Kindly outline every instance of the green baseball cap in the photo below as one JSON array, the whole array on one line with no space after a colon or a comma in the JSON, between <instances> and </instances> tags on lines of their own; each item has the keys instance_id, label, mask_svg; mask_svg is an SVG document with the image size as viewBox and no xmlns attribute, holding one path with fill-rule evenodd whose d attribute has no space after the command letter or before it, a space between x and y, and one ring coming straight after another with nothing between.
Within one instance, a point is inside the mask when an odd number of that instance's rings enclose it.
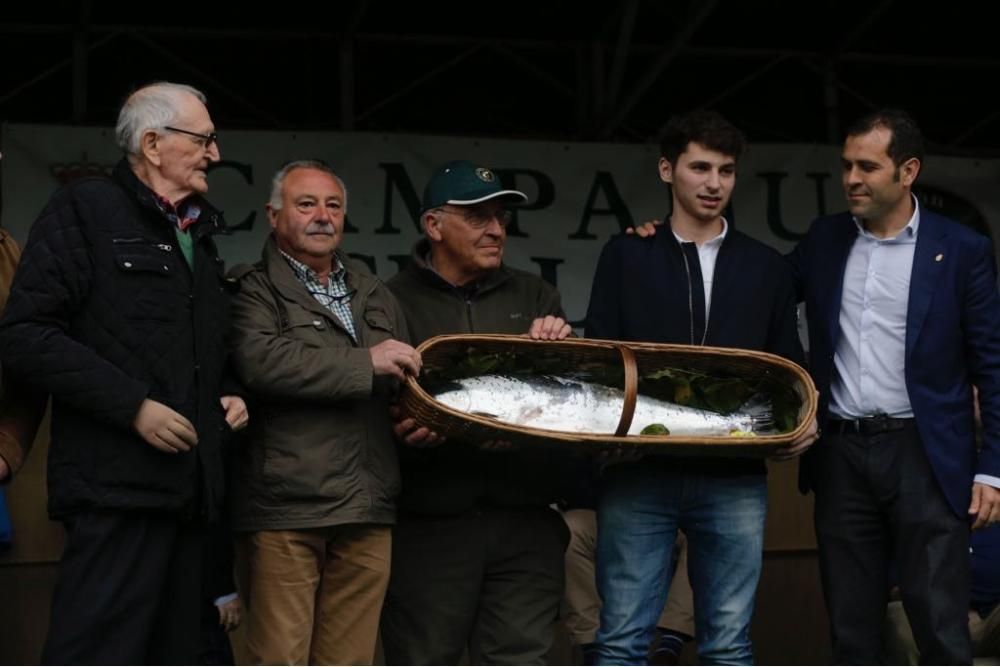
<instances>
[{"instance_id":1,"label":"green baseball cap","mask_svg":"<svg viewBox=\"0 0 1000 667\"><path fill-rule=\"evenodd\" d=\"M451 161L438 168L431 177L423 193L422 212L447 204L456 205L472 205L500 197L519 203L527 202L527 197L523 192L503 189L497 176L491 169L477 165L469 161Z\"/></svg>"}]
</instances>

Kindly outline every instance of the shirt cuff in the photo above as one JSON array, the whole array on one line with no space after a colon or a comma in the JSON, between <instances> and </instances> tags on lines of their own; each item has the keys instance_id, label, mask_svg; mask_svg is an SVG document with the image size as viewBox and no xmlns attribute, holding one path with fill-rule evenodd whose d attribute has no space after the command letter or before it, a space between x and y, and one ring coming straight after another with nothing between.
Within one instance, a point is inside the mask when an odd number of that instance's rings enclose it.
<instances>
[{"instance_id":1,"label":"shirt cuff","mask_svg":"<svg viewBox=\"0 0 1000 667\"><path fill-rule=\"evenodd\" d=\"M219 597L214 600L214 606L221 606L226 604L238 598L239 597L238 592L233 592L233 593ZM1000 480L997 480L999 484Z\"/></svg>"},{"instance_id":2,"label":"shirt cuff","mask_svg":"<svg viewBox=\"0 0 1000 667\"><path fill-rule=\"evenodd\" d=\"M1000 477L998 477L982 474L977 474L974 478L974 483L981 483L995 488L1000 489Z\"/></svg>"}]
</instances>

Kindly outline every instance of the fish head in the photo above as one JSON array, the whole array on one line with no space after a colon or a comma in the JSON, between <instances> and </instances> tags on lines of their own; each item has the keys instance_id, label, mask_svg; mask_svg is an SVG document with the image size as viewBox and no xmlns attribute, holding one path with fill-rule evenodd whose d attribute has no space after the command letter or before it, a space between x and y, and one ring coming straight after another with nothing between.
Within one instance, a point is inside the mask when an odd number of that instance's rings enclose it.
<instances>
[{"instance_id":1,"label":"fish head","mask_svg":"<svg viewBox=\"0 0 1000 667\"><path fill-rule=\"evenodd\" d=\"M451 382L438 392L434 394L434 398L439 402L454 410L464 412L473 412L473 393L459 382Z\"/></svg>"}]
</instances>

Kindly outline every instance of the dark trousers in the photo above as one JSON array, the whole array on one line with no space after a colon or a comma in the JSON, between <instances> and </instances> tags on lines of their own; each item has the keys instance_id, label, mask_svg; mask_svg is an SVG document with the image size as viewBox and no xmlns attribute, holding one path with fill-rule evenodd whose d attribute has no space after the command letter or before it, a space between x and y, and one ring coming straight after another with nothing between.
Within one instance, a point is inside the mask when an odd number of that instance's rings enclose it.
<instances>
[{"instance_id":1,"label":"dark trousers","mask_svg":"<svg viewBox=\"0 0 1000 667\"><path fill-rule=\"evenodd\" d=\"M197 664L199 646L203 549L203 531L198 525L167 515L115 512L81 512L65 520L67 539L55 588L49 629L42 655L42 664Z\"/></svg>"},{"instance_id":2,"label":"dark trousers","mask_svg":"<svg viewBox=\"0 0 1000 667\"><path fill-rule=\"evenodd\" d=\"M547 507L520 509L489 508L456 517L435 517L400 515L393 537L392 571L381 623L381 637L387 665L459 664L467 647L471 664L542 664L552 644L564 587L564 555L569 533L560 515Z\"/></svg>"},{"instance_id":3,"label":"dark trousers","mask_svg":"<svg viewBox=\"0 0 1000 667\"><path fill-rule=\"evenodd\" d=\"M906 613L910 620L924 664L972 664L967 614L970 591L969 526L964 517L955 516L936 481L913 421L901 429L870 435L829 433L817 447L814 464L815 516L823 587L831 624L834 661L838 664L879 664L883 659L883 627L888 599L890 562L894 563Z\"/></svg>"}]
</instances>

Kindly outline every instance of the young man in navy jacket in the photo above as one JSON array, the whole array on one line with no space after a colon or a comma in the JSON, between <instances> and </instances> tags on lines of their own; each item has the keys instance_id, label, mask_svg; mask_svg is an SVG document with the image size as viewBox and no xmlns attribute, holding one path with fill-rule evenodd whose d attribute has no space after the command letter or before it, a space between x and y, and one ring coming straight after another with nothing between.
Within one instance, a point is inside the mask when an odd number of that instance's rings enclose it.
<instances>
[{"instance_id":1,"label":"young man in navy jacket","mask_svg":"<svg viewBox=\"0 0 1000 667\"><path fill-rule=\"evenodd\" d=\"M673 204L667 228L650 237L618 236L604 247L594 279L585 330L587 337L741 348L775 353L801 363L803 355L797 331L795 295L790 268L777 251L733 229L723 215L735 185L736 163L746 145L742 133L717 113L700 110L671 120L665 133L658 167L661 179L671 186ZM598 586L603 603L597 642L598 664L642 664L669 586L668 562L678 528L689 538L689 573L695 600L695 621L699 658L710 663L752 664L749 626L761 567L766 501L766 469L762 461L682 459L650 456L638 461L624 462L606 469L598 512ZM814 428L782 454L787 457L798 456L816 439Z\"/></svg>"}]
</instances>

